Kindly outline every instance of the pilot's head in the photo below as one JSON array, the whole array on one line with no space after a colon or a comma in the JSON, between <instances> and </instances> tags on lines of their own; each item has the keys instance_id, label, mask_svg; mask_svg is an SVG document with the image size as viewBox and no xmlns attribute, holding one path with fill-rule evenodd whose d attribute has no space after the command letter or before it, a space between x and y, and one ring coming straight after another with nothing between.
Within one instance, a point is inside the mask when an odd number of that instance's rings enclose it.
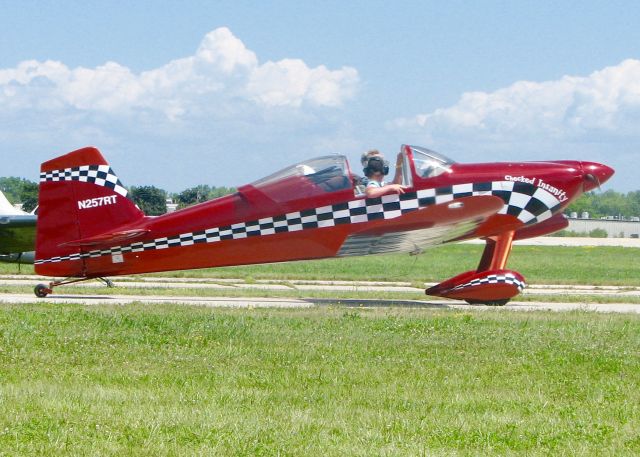
<instances>
[{"instance_id":1,"label":"pilot's head","mask_svg":"<svg viewBox=\"0 0 640 457\"><path fill-rule=\"evenodd\" d=\"M384 161L384 156L380 151L376 149L372 149L362 154L361 159L361 163L363 167L363 168L367 167L369 159L372 157L377 157L375 156L382 158Z\"/></svg>"},{"instance_id":2,"label":"pilot's head","mask_svg":"<svg viewBox=\"0 0 640 457\"><path fill-rule=\"evenodd\" d=\"M389 172L389 165L382 155L373 155L367 158L366 164L364 168L364 175L368 178L378 180L382 180Z\"/></svg>"}]
</instances>

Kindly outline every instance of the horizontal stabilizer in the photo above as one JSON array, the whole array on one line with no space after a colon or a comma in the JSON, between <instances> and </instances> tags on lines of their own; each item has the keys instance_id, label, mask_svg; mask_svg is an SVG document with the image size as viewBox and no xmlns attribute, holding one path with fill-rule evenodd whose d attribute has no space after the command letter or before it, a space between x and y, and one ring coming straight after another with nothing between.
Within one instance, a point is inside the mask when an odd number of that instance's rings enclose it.
<instances>
[{"instance_id":1,"label":"horizontal stabilizer","mask_svg":"<svg viewBox=\"0 0 640 457\"><path fill-rule=\"evenodd\" d=\"M109 246L115 243L128 242L132 241L141 237L148 233L151 230L145 229L137 229L133 230L127 230L101 234L96 236L67 242L60 244L60 246L87 247L97 247L102 245Z\"/></svg>"}]
</instances>

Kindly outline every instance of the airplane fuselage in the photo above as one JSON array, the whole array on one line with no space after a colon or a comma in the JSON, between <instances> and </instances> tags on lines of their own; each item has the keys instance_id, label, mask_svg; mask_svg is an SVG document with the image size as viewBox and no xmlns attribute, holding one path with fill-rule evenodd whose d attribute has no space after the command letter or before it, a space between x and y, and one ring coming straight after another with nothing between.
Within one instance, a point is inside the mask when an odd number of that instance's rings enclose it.
<instances>
[{"instance_id":1,"label":"airplane fuselage","mask_svg":"<svg viewBox=\"0 0 640 457\"><path fill-rule=\"evenodd\" d=\"M601 165L574 161L553 162L453 164L448 172L422 180L414 171L412 184L403 195L393 194L374 199L355 195L353 184L332 192L305 194L306 176L295 177L264 186L247 185L239 188L237 193L158 217L149 217L118 228L121 233L129 231L144 234L129 242L103 243L94 246L68 247L65 252L49 258L39 255L35 263L37 273L55 276L85 275L93 277L184 269L277 262L385 252L384 247L376 251L365 239L368 232L405 234L419 229L433 232L422 234L428 245L479 237L489 237L543 223L562 211L569 202L591 186L586 173L600 173L602 182L606 180L610 169ZM457 217L450 211L438 220L407 219L412 213L465 198L478 196L498 197L501 201L499 209L477 225L462 224L457 231L448 226ZM85 201L111 201L106 188L105 194L80 201L82 211L89 213L104 206L89 204ZM350 243L354 238L360 245Z\"/></svg>"}]
</instances>

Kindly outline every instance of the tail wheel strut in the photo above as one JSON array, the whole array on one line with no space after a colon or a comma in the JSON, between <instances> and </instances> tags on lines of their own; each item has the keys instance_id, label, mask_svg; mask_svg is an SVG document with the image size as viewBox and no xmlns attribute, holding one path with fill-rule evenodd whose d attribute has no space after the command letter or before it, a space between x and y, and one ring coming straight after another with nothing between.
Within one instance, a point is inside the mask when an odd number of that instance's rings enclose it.
<instances>
[{"instance_id":1,"label":"tail wheel strut","mask_svg":"<svg viewBox=\"0 0 640 457\"><path fill-rule=\"evenodd\" d=\"M52 281L47 285L43 284L39 284L35 286L34 291L35 295L39 298L44 298L53 292L54 287L76 283L94 279L97 279L104 283L107 287L111 288L115 286L112 281L106 278L98 277L99 278L92 277L94 278L66 278L62 280L58 281Z\"/></svg>"}]
</instances>

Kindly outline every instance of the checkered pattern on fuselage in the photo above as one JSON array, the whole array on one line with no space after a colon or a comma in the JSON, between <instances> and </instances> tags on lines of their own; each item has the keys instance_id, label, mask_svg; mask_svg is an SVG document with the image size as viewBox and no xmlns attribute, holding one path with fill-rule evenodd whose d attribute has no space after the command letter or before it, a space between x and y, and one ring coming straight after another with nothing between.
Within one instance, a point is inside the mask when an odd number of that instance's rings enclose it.
<instances>
[{"instance_id":1,"label":"checkered pattern on fuselage","mask_svg":"<svg viewBox=\"0 0 640 457\"><path fill-rule=\"evenodd\" d=\"M36 260L36 264L101 257L99 256L189 246L201 243L209 243L304 230L328 227L344 224L355 224L384 219L394 219L406 213L436 204L444 203L463 197L483 195L494 195L503 199L505 205L498 213L503 214L510 214L518 218L525 224L539 222L552 216L554 210L561 204L553 195L543 189L528 185L523 186L512 182L500 181L494 182L460 184L405 193L401 195L393 194L371 199L357 199L326 206L299 211L271 217L167 237L159 238L149 241L68 256Z\"/></svg>"},{"instance_id":2,"label":"checkered pattern on fuselage","mask_svg":"<svg viewBox=\"0 0 640 457\"><path fill-rule=\"evenodd\" d=\"M498 196L505 202L505 206L497 214L510 214L526 224L531 224L544 221L552 216L555 210L559 208L560 202L554 195L542 188L526 183L506 181L493 181L495 182L474 183L454 185L450 187L453 198L459 198L467 196L489 195ZM445 193L448 188L443 188Z\"/></svg>"}]
</instances>

